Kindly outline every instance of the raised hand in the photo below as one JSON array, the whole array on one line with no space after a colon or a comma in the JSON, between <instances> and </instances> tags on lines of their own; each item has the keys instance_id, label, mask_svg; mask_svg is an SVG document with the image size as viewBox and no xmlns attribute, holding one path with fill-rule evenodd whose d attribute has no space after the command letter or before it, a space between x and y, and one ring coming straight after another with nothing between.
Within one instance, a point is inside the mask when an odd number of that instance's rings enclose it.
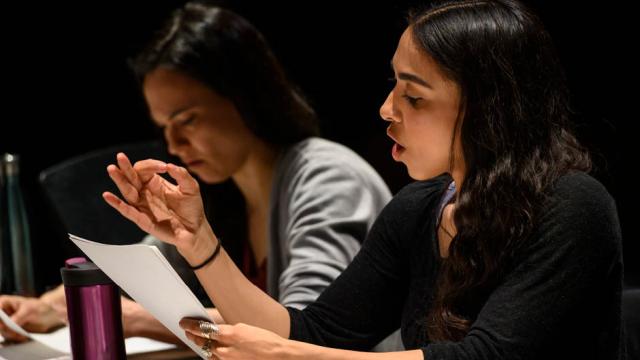
<instances>
[{"instance_id":1,"label":"raised hand","mask_svg":"<svg viewBox=\"0 0 640 360\"><path fill-rule=\"evenodd\" d=\"M203 238L203 233L212 232L206 220L198 183L188 172L185 168L173 164L151 159L136 162L133 166L124 153L118 153L117 158L117 166L112 164L107 167L108 174L117 186L124 200L109 192L103 193L103 197L107 203L113 207L125 217L135 223L144 231L156 237L161 240L175 245L181 253L191 251L196 247L198 238ZM176 185L159 175L167 173L176 181Z\"/></svg>"}]
</instances>

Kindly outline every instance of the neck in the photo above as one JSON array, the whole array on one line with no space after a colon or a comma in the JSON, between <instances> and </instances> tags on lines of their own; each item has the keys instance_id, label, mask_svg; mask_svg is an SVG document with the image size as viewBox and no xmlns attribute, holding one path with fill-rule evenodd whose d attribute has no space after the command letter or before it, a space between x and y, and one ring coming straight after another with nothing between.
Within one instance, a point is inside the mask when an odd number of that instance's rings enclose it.
<instances>
[{"instance_id":1,"label":"neck","mask_svg":"<svg viewBox=\"0 0 640 360\"><path fill-rule=\"evenodd\" d=\"M452 177L455 183L455 187L456 199L459 194L460 189L464 180L464 172L465 171L461 170L454 169L451 174Z\"/></svg>"},{"instance_id":2,"label":"neck","mask_svg":"<svg viewBox=\"0 0 640 360\"><path fill-rule=\"evenodd\" d=\"M246 162L237 173L232 176L233 180L236 184L246 200L248 214L261 213L268 211L273 174L278 153L277 149L273 146L262 141L257 141L253 149Z\"/></svg>"},{"instance_id":3,"label":"neck","mask_svg":"<svg viewBox=\"0 0 640 360\"><path fill-rule=\"evenodd\" d=\"M441 225L445 233L451 237L455 236L457 232L453 219L454 211L455 213L456 202L454 201L453 203L449 204L443 209L443 213L441 219ZM465 171L464 168L454 168L451 175L455 183L455 193L456 201L459 194L460 189L464 180L464 175Z\"/></svg>"}]
</instances>

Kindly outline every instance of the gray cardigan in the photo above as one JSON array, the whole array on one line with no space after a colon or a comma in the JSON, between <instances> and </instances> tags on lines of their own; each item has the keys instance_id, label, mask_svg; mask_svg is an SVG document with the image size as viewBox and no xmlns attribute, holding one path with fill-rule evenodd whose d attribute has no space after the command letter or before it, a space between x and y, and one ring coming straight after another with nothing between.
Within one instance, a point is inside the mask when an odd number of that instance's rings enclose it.
<instances>
[{"instance_id":1,"label":"gray cardigan","mask_svg":"<svg viewBox=\"0 0 640 360\"><path fill-rule=\"evenodd\" d=\"M391 195L385 183L370 165L348 148L333 142L318 138L308 138L288 148L280 154L276 164L270 199L270 215L268 225L268 250L267 293L284 305L301 309L312 303L332 281L346 268L358 251L377 215L390 199ZM158 247L191 289L198 287L198 280L174 247L149 236L143 241Z\"/></svg>"}]
</instances>

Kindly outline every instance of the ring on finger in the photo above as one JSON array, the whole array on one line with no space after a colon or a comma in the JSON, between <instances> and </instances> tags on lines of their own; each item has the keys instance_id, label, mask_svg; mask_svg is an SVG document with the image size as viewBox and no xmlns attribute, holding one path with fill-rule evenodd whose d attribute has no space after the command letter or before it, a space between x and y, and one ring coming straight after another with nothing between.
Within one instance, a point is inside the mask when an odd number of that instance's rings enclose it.
<instances>
[{"instance_id":1,"label":"ring on finger","mask_svg":"<svg viewBox=\"0 0 640 360\"><path fill-rule=\"evenodd\" d=\"M219 331L219 328L214 324L210 322L200 320L198 323L200 331L203 337L207 339L211 339L213 335L217 335Z\"/></svg>"},{"instance_id":2,"label":"ring on finger","mask_svg":"<svg viewBox=\"0 0 640 360\"><path fill-rule=\"evenodd\" d=\"M212 341L211 339L207 339L203 345L202 345L201 349L207 358L212 358L213 355L210 349L211 349Z\"/></svg>"}]
</instances>

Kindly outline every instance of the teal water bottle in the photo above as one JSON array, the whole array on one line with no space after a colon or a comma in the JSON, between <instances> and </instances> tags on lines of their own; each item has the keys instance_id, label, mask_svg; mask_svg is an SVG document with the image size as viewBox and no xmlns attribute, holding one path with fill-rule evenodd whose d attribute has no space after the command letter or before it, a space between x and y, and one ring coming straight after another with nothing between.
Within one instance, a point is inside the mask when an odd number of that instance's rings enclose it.
<instances>
[{"instance_id":1,"label":"teal water bottle","mask_svg":"<svg viewBox=\"0 0 640 360\"><path fill-rule=\"evenodd\" d=\"M15 293L25 296L36 296L35 289L31 243L28 218L20 183L19 170L19 156L11 154L5 154L3 158L4 172L5 177L6 215L8 226L8 235L11 248L13 277L15 289Z\"/></svg>"},{"instance_id":2,"label":"teal water bottle","mask_svg":"<svg viewBox=\"0 0 640 360\"><path fill-rule=\"evenodd\" d=\"M13 293L14 289L13 285L13 281L11 256L11 248L8 235L8 220L6 217L6 210L7 206L6 199L4 166L4 162L3 158L0 158L0 294L4 294Z\"/></svg>"}]
</instances>

